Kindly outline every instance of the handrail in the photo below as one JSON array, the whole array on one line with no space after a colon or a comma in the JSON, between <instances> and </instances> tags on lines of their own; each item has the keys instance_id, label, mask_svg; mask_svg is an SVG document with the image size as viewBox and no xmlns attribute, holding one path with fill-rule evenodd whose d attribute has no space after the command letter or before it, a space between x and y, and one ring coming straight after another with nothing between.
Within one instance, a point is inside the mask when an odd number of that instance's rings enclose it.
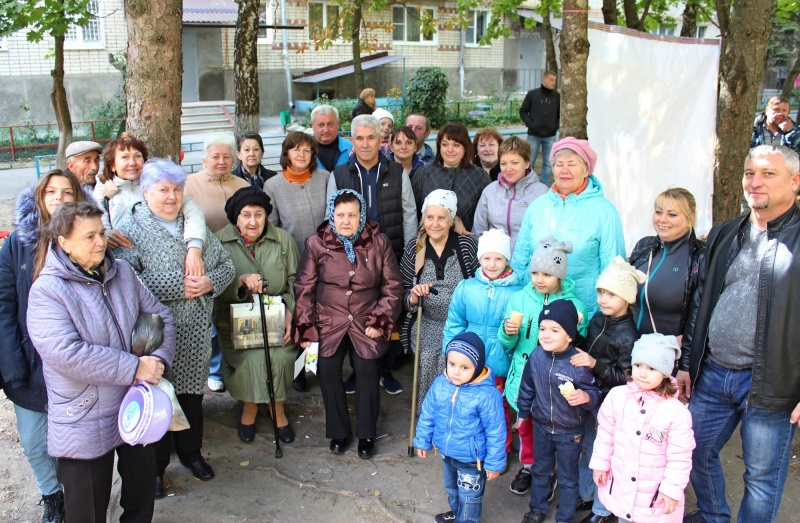
<instances>
[{"instance_id":1,"label":"handrail","mask_svg":"<svg viewBox=\"0 0 800 523\"><path fill-rule=\"evenodd\" d=\"M56 123L45 123L43 124L21 124L5 126L0 126L0 154L10 151L10 160L15 162L18 158L18 151L32 149L50 149L58 147L58 141L59 131ZM118 122L124 122L125 118L114 119L94 120L73 122L73 134L76 140L81 139L91 140L100 143L105 143L111 141L117 136L118 132L113 133L113 136L107 136L99 137L95 124ZM46 128L47 138L56 140L39 143L20 144L20 132L34 132L34 140L39 136L35 128ZM88 136L80 132L75 132L76 128L89 124L89 131ZM9 145L2 145L6 141Z\"/></svg>"}]
</instances>

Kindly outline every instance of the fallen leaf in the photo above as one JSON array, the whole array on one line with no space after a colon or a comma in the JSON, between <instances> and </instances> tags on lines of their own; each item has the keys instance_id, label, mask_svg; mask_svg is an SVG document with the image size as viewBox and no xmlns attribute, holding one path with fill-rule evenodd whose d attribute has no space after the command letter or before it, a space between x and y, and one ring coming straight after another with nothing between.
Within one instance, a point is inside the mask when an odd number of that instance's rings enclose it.
<instances>
[{"instance_id":1,"label":"fallen leaf","mask_svg":"<svg viewBox=\"0 0 800 523\"><path fill-rule=\"evenodd\" d=\"M250 462L248 461L242 461L240 464L240 466L245 467L249 466Z\"/></svg>"}]
</instances>

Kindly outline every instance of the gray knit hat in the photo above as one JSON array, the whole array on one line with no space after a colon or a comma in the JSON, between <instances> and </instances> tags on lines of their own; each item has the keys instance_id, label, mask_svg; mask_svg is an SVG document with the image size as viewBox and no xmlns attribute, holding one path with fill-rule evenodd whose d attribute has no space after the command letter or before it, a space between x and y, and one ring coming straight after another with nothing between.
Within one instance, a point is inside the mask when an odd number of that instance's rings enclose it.
<instances>
[{"instance_id":1,"label":"gray knit hat","mask_svg":"<svg viewBox=\"0 0 800 523\"><path fill-rule=\"evenodd\" d=\"M642 335L633 345L631 364L644 364L663 373L666 376L671 376L675 365L675 361L680 357L681 352L679 344L676 337L672 335L665 335L655 333Z\"/></svg>"},{"instance_id":2,"label":"gray knit hat","mask_svg":"<svg viewBox=\"0 0 800 523\"><path fill-rule=\"evenodd\" d=\"M531 258L529 266L530 273L541 272L556 277L560 280L564 280L567 275L567 254L573 252L572 242L564 242L556 240L554 236L549 235L539 240L538 245Z\"/></svg>"}]
</instances>

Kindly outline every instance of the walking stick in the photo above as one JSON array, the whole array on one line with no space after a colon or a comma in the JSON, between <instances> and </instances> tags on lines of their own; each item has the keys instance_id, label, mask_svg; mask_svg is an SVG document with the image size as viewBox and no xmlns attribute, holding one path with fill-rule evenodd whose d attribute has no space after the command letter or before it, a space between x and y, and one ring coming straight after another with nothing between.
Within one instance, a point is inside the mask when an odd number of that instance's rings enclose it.
<instances>
[{"instance_id":1,"label":"walking stick","mask_svg":"<svg viewBox=\"0 0 800 523\"><path fill-rule=\"evenodd\" d=\"M420 296L417 310L416 329L416 346L414 356L412 395L412 402L410 420L410 424L408 448L408 456L413 458L414 454L413 440L415 436L415 428L418 388L418 379L420 359L420 349L421 327L423 303L423 298Z\"/></svg>"},{"instance_id":2,"label":"walking stick","mask_svg":"<svg viewBox=\"0 0 800 523\"><path fill-rule=\"evenodd\" d=\"M267 381L268 393L272 409L272 422L276 445L275 458L282 458L282 451L280 445L280 440L278 436L277 417L275 405L275 397L273 383L273 377L269 347L268 336L268 332L263 298L264 292L268 286L268 279L262 279L262 292L258 293L259 306L260 310L267 371Z\"/></svg>"}]
</instances>

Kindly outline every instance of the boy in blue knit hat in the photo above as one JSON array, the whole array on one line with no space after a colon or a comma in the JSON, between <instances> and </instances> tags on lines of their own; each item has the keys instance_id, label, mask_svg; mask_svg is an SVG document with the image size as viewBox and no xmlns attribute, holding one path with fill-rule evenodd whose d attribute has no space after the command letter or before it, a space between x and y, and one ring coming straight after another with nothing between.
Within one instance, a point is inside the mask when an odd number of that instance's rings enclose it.
<instances>
[{"instance_id":1,"label":"boy in blue knit hat","mask_svg":"<svg viewBox=\"0 0 800 523\"><path fill-rule=\"evenodd\" d=\"M479 336L471 331L455 336L446 346L446 371L434 380L423 402L413 443L419 457L425 458L434 445L442 455L445 488L451 510L434 516L437 523L480 522L485 482L497 478L506 466L506 426L501 393L497 390L491 370L485 366L485 347Z\"/></svg>"},{"instance_id":2,"label":"boy in blue knit hat","mask_svg":"<svg viewBox=\"0 0 800 523\"><path fill-rule=\"evenodd\" d=\"M572 344L577 335L578 312L571 300L554 300L544 307L539 315L539 350L533 350L524 369L518 399L518 426L531 415L534 421L532 484L529 511L525 515L522 523L542 523L548 511L548 489L557 459L558 467L559 497L555 520L560 523L574 521L579 491L578 487L579 461L585 421L590 411L599 405L601 394L590 369L570 364L570 358L579 353Z\"/></svg>"}]
</instances>

